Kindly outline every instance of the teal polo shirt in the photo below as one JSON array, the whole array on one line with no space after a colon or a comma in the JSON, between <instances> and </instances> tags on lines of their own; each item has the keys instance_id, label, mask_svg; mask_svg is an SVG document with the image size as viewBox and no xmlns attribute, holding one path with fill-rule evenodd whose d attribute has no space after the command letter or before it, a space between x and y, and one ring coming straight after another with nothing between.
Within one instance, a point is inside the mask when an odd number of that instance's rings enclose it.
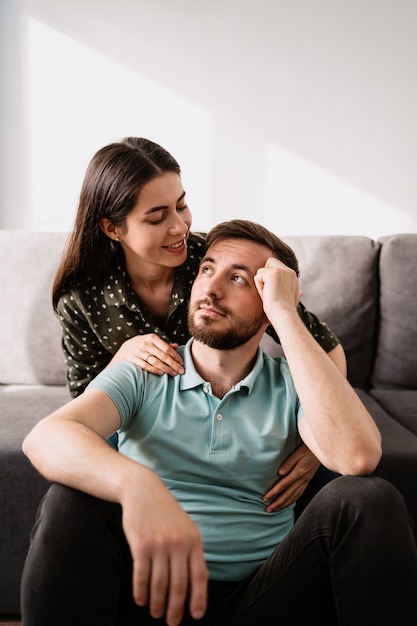
<instances>
[{"instance_id":1,"label":"teal polo shirt","mask_svg":"<svg viewBox=\"0 0 417 626\"><path fill-rule=\"evenodd\" d=\"M184 359L185 373L176 377L152 375L125 361L110 366L97 376L89 386L102 389L114 402L120 412L119 449L121 453L155 471L199 527L211 579L235 582L249 576L267 559L293 526L293 506L277 513L266 513L262 496L277 481L277 468L301 443L297 425L302 411L286 361L280 358L272 359L259 349L253 370L221 399L213 396L210 385L195 370L191 356L192 339L178 350Z\"/></svg>"}]
</instances>

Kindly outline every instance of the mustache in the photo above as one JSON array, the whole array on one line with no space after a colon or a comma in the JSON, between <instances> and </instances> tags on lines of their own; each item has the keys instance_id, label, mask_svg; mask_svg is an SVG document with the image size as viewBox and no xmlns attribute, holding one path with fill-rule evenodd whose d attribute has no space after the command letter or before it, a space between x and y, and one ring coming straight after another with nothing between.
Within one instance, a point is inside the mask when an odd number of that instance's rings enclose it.
<instances>
[{"instance_id":1,"label":"mustache","mask_svg":"<svg viewBox=\"0 0 417 626\"><path fill-rule=\"evenodd\" d=\"M215 299L209 298L207 297L202 299L195 302L194 305L194 310L198 310L202 305L207 306L213 309L217 312L223 315L228 315L229 312L228 309L218 304Z\"/></svg>"}]
</instances>

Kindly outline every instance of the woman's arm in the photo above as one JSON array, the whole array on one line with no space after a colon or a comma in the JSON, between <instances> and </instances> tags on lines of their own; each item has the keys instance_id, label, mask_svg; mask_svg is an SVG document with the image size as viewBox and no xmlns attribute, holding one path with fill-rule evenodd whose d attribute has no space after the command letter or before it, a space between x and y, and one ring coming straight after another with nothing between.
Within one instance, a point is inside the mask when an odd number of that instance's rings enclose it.
<instances>
[{"instance_id":1,"label":"woman's arm","mask_svg":"<svg viewBox=\"0 0 417 626\"><path fill-rule=\"evenodd\" d=\"M72 397L82 394L90 382L111 363L123 360L127 360L144 370L159 375L165 373L176 375L182 371L182 358L176 353L177 344L171 344L154 332L154 328L149 324L139 322L136 315L125 306L109 306L104 296L91 296L91 286L72 290L60 299L57 306L57 312L62 331L62 346L67 366L67 385Z\"/></svg>"}]
</instances>

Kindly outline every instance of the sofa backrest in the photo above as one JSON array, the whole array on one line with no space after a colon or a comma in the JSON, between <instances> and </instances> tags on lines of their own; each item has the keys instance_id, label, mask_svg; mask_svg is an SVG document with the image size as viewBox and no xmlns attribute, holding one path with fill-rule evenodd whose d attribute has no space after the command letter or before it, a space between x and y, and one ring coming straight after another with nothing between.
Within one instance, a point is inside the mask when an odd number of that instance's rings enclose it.
<instances>
[{"instance_id":1,"label":"sofa backrest","mask_svg":"<svg viewBox=\"0 0 417 626\"><path fill-rule=\"evenodd\" d=\"M376 386L406 386L417 389L416 355L417 345L417 235L394 235L374 241L366 236L292 236L284 238L294 250L299 260L301 274L302 302L323 321L327 322L340 339L347 355L349 380L355 386L366 387L371 383ZM66 233L48 233L0 230L0 291L1 295L0 318L0 344L3 348L0 363L0 384L39 384L64 385L66 368L61 348L61 332L59 323L52 309L51 298L52 283L67 237ZM381 274L381 303L379 306L379 262ZM372 371L378 341L374 373Z\"/></svg>"},{"instance_id":2,"label":"sofa backrest","mask_svg":"<svg viewBox=\"0 0 417 626\"><path fill-rule=\"evenodd\" d=\"M404 388L417 389L417 234L403 234L381 237L380 241L382 244L380 260L380 319L376 357L372 380L373 387Z\"/></svg>"},{"instance_id":3,"label":"sofa backrest","mask_svg":"<svg viewBox=\"0 0 417 626\"><path fill-rule=\"evenodd\" d=\"M59 322L52 309L51 290L53 280L67 237L66 233L48 233L0 230L0 291L1 295L0 318L0 344L1 348L0 371L0 384L33 384L64 385L66 369L60 341L61 335Z\"/></svg>"},{"instance_id":4,"label":"sofa backrest","mask_svg":"<svg viewBox=\"0 0 417 626\"><path fill-rule=\"evenodd\" d=\"M284 237L285 241L292 247L298 258L300 267L300 283L303 294L301 299L304 305L330 326L340 340L346 353L348 366L348 377L352 385L365 388L369 383L374 357L378 306L378 263L381 244L367 237L355 236L336 236L314 236Z\"/></svg>"}]
</instances>

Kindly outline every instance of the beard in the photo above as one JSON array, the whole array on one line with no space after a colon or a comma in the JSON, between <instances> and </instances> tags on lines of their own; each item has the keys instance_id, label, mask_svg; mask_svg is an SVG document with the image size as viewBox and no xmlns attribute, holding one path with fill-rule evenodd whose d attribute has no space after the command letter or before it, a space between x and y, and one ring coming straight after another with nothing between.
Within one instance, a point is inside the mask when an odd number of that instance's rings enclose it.
<instances>
[{"instance_id":1,"label":"beard","mask_svg":"<svg viewBox=\"0 0 417 626\"><path fill-rule=\"evenodd\" d=\"M195 313L199 311L199 303L196 303L188 313L188 325L191 335L199 342L207 345L212 348L220 350L231 350L244 344L252 338L259 330L264 323L266 318L264 314L247 318L237 318L226 330L220 330L213 328L213 319L209 316L201 315L198 322L195 321ZM227 316L229 312L222 308L221 312ZM216 303L216 308L219 308Z\"/></svg>"}]
</instances>

